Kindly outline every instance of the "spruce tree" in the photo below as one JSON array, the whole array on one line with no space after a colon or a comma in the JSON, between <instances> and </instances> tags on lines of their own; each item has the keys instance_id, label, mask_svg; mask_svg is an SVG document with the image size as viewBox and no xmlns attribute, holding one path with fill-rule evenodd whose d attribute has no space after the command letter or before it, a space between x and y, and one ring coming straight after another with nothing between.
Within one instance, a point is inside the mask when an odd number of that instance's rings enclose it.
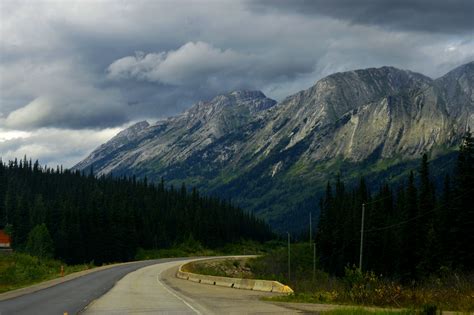
<instances>
[{"instance_id":1,"label":"spruce tree","mask_svg":"<svg viewBox=\"0 0 474 315\"><path fill-rule=\"evenodd\" d=\"M455 253L459 254L459 261L462 267L469 268L474 265L474 189L474 140L469 129L464 136L460 147L456 170L456 177L455 200L454 204L456 215L455 231L458 241Z\"/></svg>"}]
</instances>

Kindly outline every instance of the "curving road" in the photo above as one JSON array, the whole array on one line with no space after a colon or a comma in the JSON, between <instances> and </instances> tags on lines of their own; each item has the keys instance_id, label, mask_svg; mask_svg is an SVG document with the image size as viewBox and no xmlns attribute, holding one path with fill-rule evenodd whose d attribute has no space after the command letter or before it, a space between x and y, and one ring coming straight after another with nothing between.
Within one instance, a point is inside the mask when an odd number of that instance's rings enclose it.
<instances>
[{"instance_id":1,"label":"curving road","mask_svg":"<svg viewBox=\"0 0 474 315\"><path fill-rule=\"evenodd\" d=\"M111 290L102 297L94 302L85 309L84 313L88 315L106 314L192 314L196 315L205 314L294 314L300 312L259 300L263 296L275 295L272 293L235 289L197 283L176 278L175 275L178 268L183 262L179 262L169 262L140 269L126 276Z\"/></svg>"},{"instance_id":2,"label":"curving road","mask_svg":"<svg viewBox=\"0 0 474 315\"><path fill-rule=\"evenodd\" d=\"M180 258L178 259L164 259L132 263L94 272L69 281L58 284L52 287L11 299L0 301L0 315L13 314L96 314L267 314L293 314L301 312L282 304L278 305L259 300L263 296L275 295L271 293L234 289L196 283L176 278L175 274L180 264L196 259Z\"/></svg>"},{"instance_id":3,"label":"curving road","mask_svg":"<svg viewBox=\"0 0 474 315\"><path fill-rule=\"evenodd\" d=\"M63 314L67 312L69 314L74 314L78 313L94 300L100 297L108 291L124 276L138 269L151 265L164 263L180 259L160 259L156 260L144 261L116 266L111 268L90 273L81 277L55 285L51 287L27 294L18 297L0 301L0 314L3 315L13 314L18 315L27 314Z\"/></svg>"}]
</instances>

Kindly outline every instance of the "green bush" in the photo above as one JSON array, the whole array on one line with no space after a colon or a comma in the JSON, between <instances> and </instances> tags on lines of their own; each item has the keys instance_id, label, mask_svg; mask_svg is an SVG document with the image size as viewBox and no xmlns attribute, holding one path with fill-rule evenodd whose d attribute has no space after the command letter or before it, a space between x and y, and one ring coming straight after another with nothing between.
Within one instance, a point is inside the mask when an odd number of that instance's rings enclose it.
<instances>
[{"instance_id":1,"label":"green bush","mask_svg":"<svg viewBox=\"0 0 474 315\"><path fill-rule=\"evenodd\" d=\"M29 232L27 243L25 248L26 252L34 256L42 258L52 258L54 254L54 248L52 239L48 230L44 223L36 226Z\"/></svg>"},{"instance_id":2,"label":"green bush","mask_svg":"<svg viewBox=\"0 0 474 315\"><path fill-rule=\"evenodd\" d=\"M60 276L61 266L64 266L64 273L67 274L78 271L88 269L92 266L88 265L78 265L70 266L66 265L60 261L56 260L41 258L23 253L14 253L7 255L0 255L0 293L26 286L39 282L55 278Z\"/></svg>"},{"instance_id":3,"label":"green bush","mask_svg":"<svg viewBox=\"0 0 474 315\"><path fill-rule=\"evenodd\" d=\"M395 280L378 275L371 271L363 272L354 266L345 268L345 275L341 277L332 276L320 270L316 271L313 279L312 274L312 263L308 243L304 244L292 244L291 251L291 281L287 282L287 248L281 248L270 252L266 255L250 260L247 264L250 268L255 278L276 280L289 285L295 291L294 295L275 298L276 300L313 303L353 304L386 307L403 307L416 310L420 314L432 313L434 308L437 312L441 310L462 311L474 311L474 274L465 274L444 268L439 276L433 276L418 282L413 282L412 286L404 285Z\"/></svg>"}]
</instances>

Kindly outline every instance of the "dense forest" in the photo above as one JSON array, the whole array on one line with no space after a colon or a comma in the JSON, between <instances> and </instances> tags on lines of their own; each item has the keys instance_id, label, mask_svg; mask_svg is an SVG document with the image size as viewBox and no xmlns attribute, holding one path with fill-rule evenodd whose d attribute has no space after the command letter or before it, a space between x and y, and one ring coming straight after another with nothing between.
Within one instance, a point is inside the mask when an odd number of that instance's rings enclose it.
<instances>
[{"instance_id":1,"label":"dense forest","mask_svg":"<svg viewBox=\"0 0 474 315\"><path fill-rule=\"evenodd\" d=\"M452 174L446 174L442 191L436 191L430 172L429 162L426 153L422 158L419 169L411 173L404 183L396 186L386 184L382 185L377 193L371 195L363 178L355 189L348 190L339 177L328 183L325 196L320 202L321 214L316 242L321 264L324 269L334 274L343 274L346 266L359 264L362 210L363 204L365 208L364 233L362 270L370 270L403 280L419 279L433 273L438 273L444 270L456 270L473 271L474 262L474 139L469 131L463 139Z\"/></svg>"},{"instance_id":2,"label":"dense forest","mask_svg":"<svg viewBox=\"0 0 474 315\"><path fill-rule=\"evenodd\" d=\"M58 168L54 169L46 168L25 158L6 163L0 162L0 229L5 228L12 236L13 248L55 257L70 263L93 262L97 264L115 261L125 261L133 259L138 248L150 249L167 248L190 239L195 240L208 247L214 247L243 239L263 241L273 237L270 227L262 221L234 206L230 202L200 195L196 189L189 191L184 185L180 188L166 187L163 181L157 185L149 184L147 180L139 181L134 178L97 178L90 174L84 174Z\"/></svg>"}]
</instances>

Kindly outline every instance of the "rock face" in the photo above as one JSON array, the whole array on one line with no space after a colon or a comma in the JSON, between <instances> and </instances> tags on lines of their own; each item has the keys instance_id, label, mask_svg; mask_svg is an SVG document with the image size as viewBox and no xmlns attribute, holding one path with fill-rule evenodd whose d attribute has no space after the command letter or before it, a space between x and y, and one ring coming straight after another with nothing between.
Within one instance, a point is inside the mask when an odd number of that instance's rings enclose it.
<instances>
[{"instance_id":1,"label":"rock face","mask_svg":"<svg viewBox=\"0 0 474 315\"><path fill-rule=\"evenodd\" d=\"M152 125L142 122L132 126L98 148L74 168L84 170L92 167L97 174L135 174L156 180L161 177L176 182L185 181L208 191L231 196L244 205L271 218L278 218L291 209L275 210L273 205L261 201L276 194L282 196L296 187L302 181L312 185L325 179L320 166L335 160L351 163L375 163L386 160L416 160L423 152L439 152L457 146L460 135L469 127L474 128L474 61L458 68L435 80L414 72L388 67L366 69L334 74L320 80L313 87L290 96L278 104L258 91L237 91L216 97L210 101L197 103L181 115L162 120ZM294 181L295 187L283 184ZM302 194L300 202L310 195Z\"/></svg>"},{"instance_id":2,"label":"rock face","mask_svg":"<svg viewBox=\"0 0 474 315\"><path fill-rule=\"evenodd\" d=\"M263 124L264 112L274 106L276 101L269 99L261 91L235 91L226 95L220 95L208 102L199 102L181 115L162 120L150 126L147 122L140 122L121 132L109 141L92 152L90 156L73 168L82 170L93 167L94 172L101 176L114 172L126 172L135 168L139 168L151 163L161 169L174 164L183 162L192 157L198 152L202 152L206 156L205 151L232 134L245 133L245 129L251 129L253 124ZM216 161L225 161L230 159L236 144L231 148L224 147L221 152L213 151L206 154L217 154Z\"/></svg>"},{"instance_id":3,"label":"rock face","mask_svg":"<svg viewBox=\"0 0 474 315\"><path fill-rule=\"evenodd\" d=\"M106 143L101 145L95 150L84 160L77 164L74 168L77 169L84 169L92 167L95 165L105 165L109 163L110 156L117 152L121 150L127 150L130 144L138 139L145 129L150 126L148 122L144 121L137 123L126 129L120 132L114 137Z\"/></svg>"},{"instance_id":4,"label":"rock face","mask_svg":"<svg viewBox=\"0 0 474 315\"><path fill-rule=\"evenodd\" d=\"M334 74L319 81L311 88L289 97L278 105L268 124L255 140L260 142L259 146L270 150L286 140L286 150L305 140L308 146L301 157L307 160L327 160L338 156L353 161L361 161L375 154L385 158L401 154L409 158L417 153L426 151L438 143L445 141L450 127L444 107L437 98L438 93L431 79L418 74L389 67L385 67L378 69L370 69ZM426 120L430 120L430 126L426 125Z\"/></svg>"},{"instance_id":5,"label":"rock face","mask_svg":"<svg viewBox=\"0 0 474 315\"><path fill-rule=\"evenodd\" d=\"M470 62L451 71L442 77L436 80L435 84L439 87L442 92L442 96L446 103L446 109L455 122L456 131L459 132L465 130L466 126L470 126L472 131L474 124L474 62Z\"/></svg>"}]
</instances>

